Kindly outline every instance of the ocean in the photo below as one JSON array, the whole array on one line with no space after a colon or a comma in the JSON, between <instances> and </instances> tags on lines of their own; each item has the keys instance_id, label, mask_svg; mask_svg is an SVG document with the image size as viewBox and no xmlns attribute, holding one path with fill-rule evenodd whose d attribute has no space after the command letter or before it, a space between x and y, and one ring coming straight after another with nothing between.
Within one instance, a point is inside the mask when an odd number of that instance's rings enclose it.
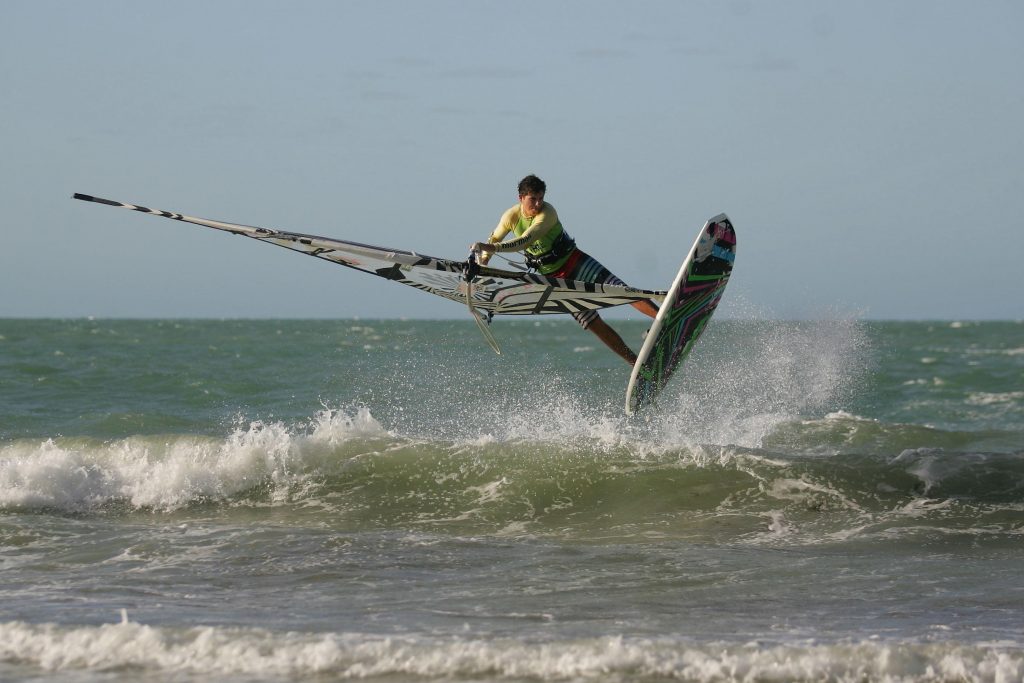
<instances>
[{"instance_id":1,"label":"ocean","mask_svg":"<svg viewBox=\"0 0 1024 683\"><path fill-rule=\"evenodd\" d=\"M469 320L0 320L0 681L70 682L454 681L1021 681L1024 677L1024 322L922 322L715 320L654 408L630 419L623 414L628 367L570 320L498 318L492 328L505 352L496 357ZM612 321L635 349L646 327L640 320Z\"/></svg>"}]
</instances>

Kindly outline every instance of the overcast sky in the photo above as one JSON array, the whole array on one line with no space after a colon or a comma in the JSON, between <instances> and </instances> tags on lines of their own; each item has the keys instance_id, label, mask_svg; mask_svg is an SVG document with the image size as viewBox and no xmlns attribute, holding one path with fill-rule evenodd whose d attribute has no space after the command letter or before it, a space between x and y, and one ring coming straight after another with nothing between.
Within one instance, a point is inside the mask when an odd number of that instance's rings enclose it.
<instances>
[{"instance_id":1,"label":"overcast sky","mask_svg":"<svg viewBox=\"0 0 1024 683\"><path fill-rule=\"evenodd\" d=\"M632 285L665 289L704 220L728 212L739 234L736 269L721 311L732 316L951 319L1024 319L1024 38L1024 4L1015 0L826 2L525 0L319 1L104 1L3 0L0 4L0 292L0 317L463 317L456 304L338 266L207 229L70 199L80 192L197 216L299 231L460 259L493 228L523 175L535 172L548 182L548 198L579 245Z\"/></svg>"}]
</instances>

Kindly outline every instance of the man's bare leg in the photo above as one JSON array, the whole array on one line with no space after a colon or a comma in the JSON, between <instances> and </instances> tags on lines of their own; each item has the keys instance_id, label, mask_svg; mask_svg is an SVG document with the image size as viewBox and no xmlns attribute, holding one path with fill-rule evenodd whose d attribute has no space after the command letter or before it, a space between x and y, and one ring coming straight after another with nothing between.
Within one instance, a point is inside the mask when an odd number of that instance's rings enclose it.
<instances>
[{"instance_id":1,"label":"man's bare leg","mask_svg":"<svg viewBox=\"0 0 1024 683\"><path fill-rule=\"evenodd\" d=\"M652 318L656 317L659 310L658 306L651 300L643 300L630 304L636 309Z\"/></svg>"},{"instance_id":2,"label":"man's bare leg","mask_svg":"<svg viewBox=\"0 0 1024 683\"><path fill-rule=\"evenodd\" d=\"M605 344L629 364L634 365L637 357L635 353L627 346L618 333L604 322L601 318L597 318L589 325L588 329L596 335Z\"/></svg>"}]
</instances>

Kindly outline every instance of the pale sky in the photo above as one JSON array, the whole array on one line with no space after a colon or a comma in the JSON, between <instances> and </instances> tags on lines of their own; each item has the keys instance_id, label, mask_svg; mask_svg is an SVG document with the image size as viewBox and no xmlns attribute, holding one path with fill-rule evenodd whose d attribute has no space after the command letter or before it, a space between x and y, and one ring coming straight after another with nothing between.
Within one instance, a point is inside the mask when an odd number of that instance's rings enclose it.
<instances>
[{"instance_id":1,"label":"pale sky","mask_svg":"<svg viewBox=\"0 0 1024 683\"><path fill-rule=\"evenodd\" d=\"M821 2L530 0L204 1L0 0L0 292L0 317L465 317L456 304L355 271L212 230L70 199L79 192L202 217L310 233L459 259L493 228L523 175L535 172L548 182L548 198L579 245L632 285L666 288L704 220L728 212L739 235L736 268L719 315L770 317L856 316L871 319L1024 319L1024 3L1014 0Z\"/></svg>"}]
</instances>

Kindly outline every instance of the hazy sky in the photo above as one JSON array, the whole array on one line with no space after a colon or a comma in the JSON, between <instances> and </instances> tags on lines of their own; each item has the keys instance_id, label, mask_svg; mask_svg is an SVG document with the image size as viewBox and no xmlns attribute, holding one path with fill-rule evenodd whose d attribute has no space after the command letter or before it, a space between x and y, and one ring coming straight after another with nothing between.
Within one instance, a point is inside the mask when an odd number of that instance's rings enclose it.
<instances>
[{"instance_id":1,"label":"hazy sky","mask_svg":"<svg viewBox=\"0 0 1024 683\"><path fill-rule=\"evenodd\" d=\"M491 231L525 173L546 179L549 199L580 246L636 287L666 288L704 219L724 210L735 221L739 240L736 269L721 312L742 317L1024 318L1024 39L1024 2L889 0L858 2L452 0L329 2L0 0L0 291L0 317L462 317L458 305L341 267L211 230L70 199L80 192L203 217L318 234L458 259Z\"/></svg>"}]
</instances>

